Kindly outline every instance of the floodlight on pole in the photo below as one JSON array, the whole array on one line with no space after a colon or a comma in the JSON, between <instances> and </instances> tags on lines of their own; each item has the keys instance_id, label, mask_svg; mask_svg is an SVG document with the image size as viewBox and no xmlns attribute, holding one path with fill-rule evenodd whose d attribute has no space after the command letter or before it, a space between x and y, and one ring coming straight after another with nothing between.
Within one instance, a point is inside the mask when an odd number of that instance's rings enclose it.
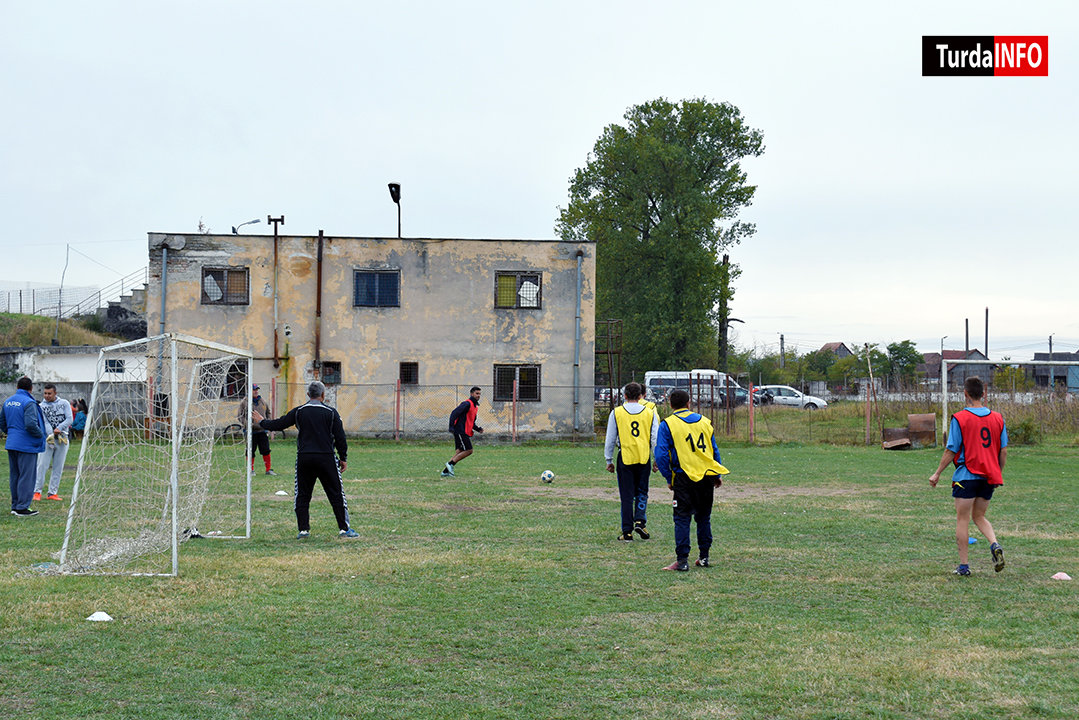
<instances>
[{"instance_id":1,"label":"floodlight on pole","mask_svg":"<svg viewBox=\"0 0 1079 720\"><path fill-rule=\"evenodd\" d=\"M394 183L390 182L388 186L391 198L397 206L398 214L398 238L401 238L401 209L400 205L401 195L401 185L398 183Z\"/></svg>"},{"instance_id":2,"label":"floodlight on pole","mask_svg":"<svg viewBox=\"0 0 1079 720\"><path fill-rule=\"evenodd\" d=\"M254 219L254 220L242 223L236 226L232 226L232 232L234 235L238 234L238 229L243 227L243 226L252 224L256 224L260 223L260 219Z\"/></svg>"}]
</instances>

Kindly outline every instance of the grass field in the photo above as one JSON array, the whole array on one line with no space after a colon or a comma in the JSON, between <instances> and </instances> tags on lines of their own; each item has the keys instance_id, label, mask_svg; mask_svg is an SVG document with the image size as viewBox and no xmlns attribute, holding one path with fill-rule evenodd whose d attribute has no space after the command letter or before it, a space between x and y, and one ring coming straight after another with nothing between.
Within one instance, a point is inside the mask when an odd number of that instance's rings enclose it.
<instances>
[{"instance_id":1,"label":"grass field","mask_svg":"<svg viewBox=\"0 0 1079 720\"><path fill-rule=\"evenodd\" d=\"M1079 718L1079 583L1049 579L1058 570L1079 578L1075 472L1079 449L1064 444L1012 449L1005 481L989 512L1008 557L1004 573L993 573L985 540L972 547L972 578L955 577L954 519L949 491L927 487L940 451L897 452L821 445L729 446L723 460L734 471L716 497L712 567L679 574L659 570L673 559L672 523L665 485L655 477L650 512L651 540L620 544L617 495L598 446L547 445L485 446L480 438L476 454L462 463L455 480L436 477L450 446L352 441L346 487L358 541L340 541L325 497L315 497L311 540L296 541L291 499L273 495L292 480L257 476L254 539L247 541L192 540L182 547L180 578L35 576L30 566L52 560L62 541L66 504L40 502L41 516L0 520L0 711L12 718L1063 718ZM273 451L277 470L292 466L292 445L277 441ZM108 611L114 623L86 622L94 611ZM553 486L537 480L543 468L557 473Z\"/></svg>"}]
</instances>

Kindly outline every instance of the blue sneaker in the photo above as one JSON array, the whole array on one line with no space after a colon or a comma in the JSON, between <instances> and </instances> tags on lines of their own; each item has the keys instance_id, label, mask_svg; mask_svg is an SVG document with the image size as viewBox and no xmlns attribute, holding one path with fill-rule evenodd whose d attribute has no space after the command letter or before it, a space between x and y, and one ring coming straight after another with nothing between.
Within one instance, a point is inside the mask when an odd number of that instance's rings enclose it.
<instances>
[{"instance_id":1,"label":"blue sneaker","mask_svg":"<svg viewBox=\"0 0 1079 720\"><path fill-rule=\"evenodd\" d=\"M339 536L343 538L358 538L358 534L355 530L351 529L339 531Z\"/></svg>"},{"instance_id":2,"label":"blue sneaker","mask_svg":"<svg viewBox=\"0 0 1079 720\"><path fill-rule=\"evenodd\" d=\"M953 574L961 576L970 576L971 572L968 565L964 565L960 564L953 572Z\"/></svg>"},{"instance_id":3,"label":"blue sneaker","mask_svg":"<svg viewBox=\"0 0 1079 720\"><path fill-rule=\"evenodd\" d=\"M309 531L305 530L302 530L298 532L297 539L307 539L309 536Z\"/></svg>"},{"instance_id":4,"label":"blue sneaker","mask_svg":"<svg viewBox=\"0 0 1079 720\"><path fill-rule=\"evenodd\" d=\"M447 462L441 476L448 477L455 477L453 466Z\"/></svg>"}]
</instances>

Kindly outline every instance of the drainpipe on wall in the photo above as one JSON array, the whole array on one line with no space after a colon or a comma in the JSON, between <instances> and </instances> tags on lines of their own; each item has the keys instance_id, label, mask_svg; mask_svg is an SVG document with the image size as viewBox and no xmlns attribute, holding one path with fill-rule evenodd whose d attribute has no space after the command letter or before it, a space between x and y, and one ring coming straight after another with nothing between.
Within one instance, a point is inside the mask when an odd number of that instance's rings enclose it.
<instances>
[{"instance_id":1,"label":"drainpipe on wall","mask_svg":"<svg viewBox=\"0 0 1079 720\"><path fill-rule=\"evenodd\" d=\"M316 372L316 379L321 380L320 340L321 328L321 311L322 289L324 234L322 230L319 230L317 257L317 277L316 300L315 335L314 360L314 368Z\"/></svg>"},{"instance_id":2,"label":"drainpipe on wall","mask_svg":"<svg viewBox=\"0 0 1079 720\"><path fill-rule=\"evenodd\" d=\"M279 325L278 302L278 279L279 259L278 226L284 223L284 215L277 218L270 216L267 217L267 222L274 224L274 244L273 267L273 312L274 334L274 369L280 368L280 358L278 349L279 345L278 334Z\"/></svg>"},{"instance_id":3,"label":"drainpipe on wall","mask_svg":"<svg viewBox=\"0 0 1079 720\"><path fill-rule=\"evenodd\" d=\"M577 283L575 329L575 345L574 368L574 393L573 397L574 409L574 431L579 433L579 415L580 393L579 383L580 363L582 287L582 264L584 253L579 248L576 254L577 262Z\"/></svg>"},{"instance_id":4,"label":"drainpipe on wall","mask_svg":"<svg viewBox=\"0 0 1079 720\"><path fill-rule=\"evenodd\" d=\"M162 263L161 286L160 320L159 325L159 330L158 334L164 334L165 330L166 297L167 291L167 252L169 247L167 243L162 243Z\"/></svg>"}]
</instances>

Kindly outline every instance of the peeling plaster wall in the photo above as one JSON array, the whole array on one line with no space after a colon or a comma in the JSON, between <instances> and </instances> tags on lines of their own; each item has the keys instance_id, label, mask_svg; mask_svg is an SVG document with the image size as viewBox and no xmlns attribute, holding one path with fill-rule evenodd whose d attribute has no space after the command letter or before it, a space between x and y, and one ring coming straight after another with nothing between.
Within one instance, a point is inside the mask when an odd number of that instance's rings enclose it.
<instances>
[{"instance_id":1,"label":"peeling plaster wall","mask_svg":"<svg viewBox=\"0 0 1079 720\"><path fill-rule=\"evenodd\" d=\"M459 240L325 237L324 242L320 360L341 363L342 384L394 384L398 379L400 362L418 362L420 386L472 384L491 387L494 364L539 364L541 389L573 386L578 249L583 251L580 371L582 431L591 433L594 348L595 244L536 240ZM278 306L280 368L273 368L273 236L149 234L150 281L146 299L149 335L160 332L162 243L169 244L165 329L252 350L255 356L254 378L261 384L274 377L297 388L314 376L318 237L279 237ZM353 307L353 273L362 269L400 270L400 308ZM202 305L202 268L248 268L250 305ZM541 273L541 309L494 309L496 274L503 270ZM520 403L518 428L534 432L573 431L573 406L559 400L557 408L548 403ZM305 401L298 388L292 397L278 400L279 408ZM366 408L344 420L362 426ZM283 335L287 324L292 337Z\"/></svg>"}]
</instances>

